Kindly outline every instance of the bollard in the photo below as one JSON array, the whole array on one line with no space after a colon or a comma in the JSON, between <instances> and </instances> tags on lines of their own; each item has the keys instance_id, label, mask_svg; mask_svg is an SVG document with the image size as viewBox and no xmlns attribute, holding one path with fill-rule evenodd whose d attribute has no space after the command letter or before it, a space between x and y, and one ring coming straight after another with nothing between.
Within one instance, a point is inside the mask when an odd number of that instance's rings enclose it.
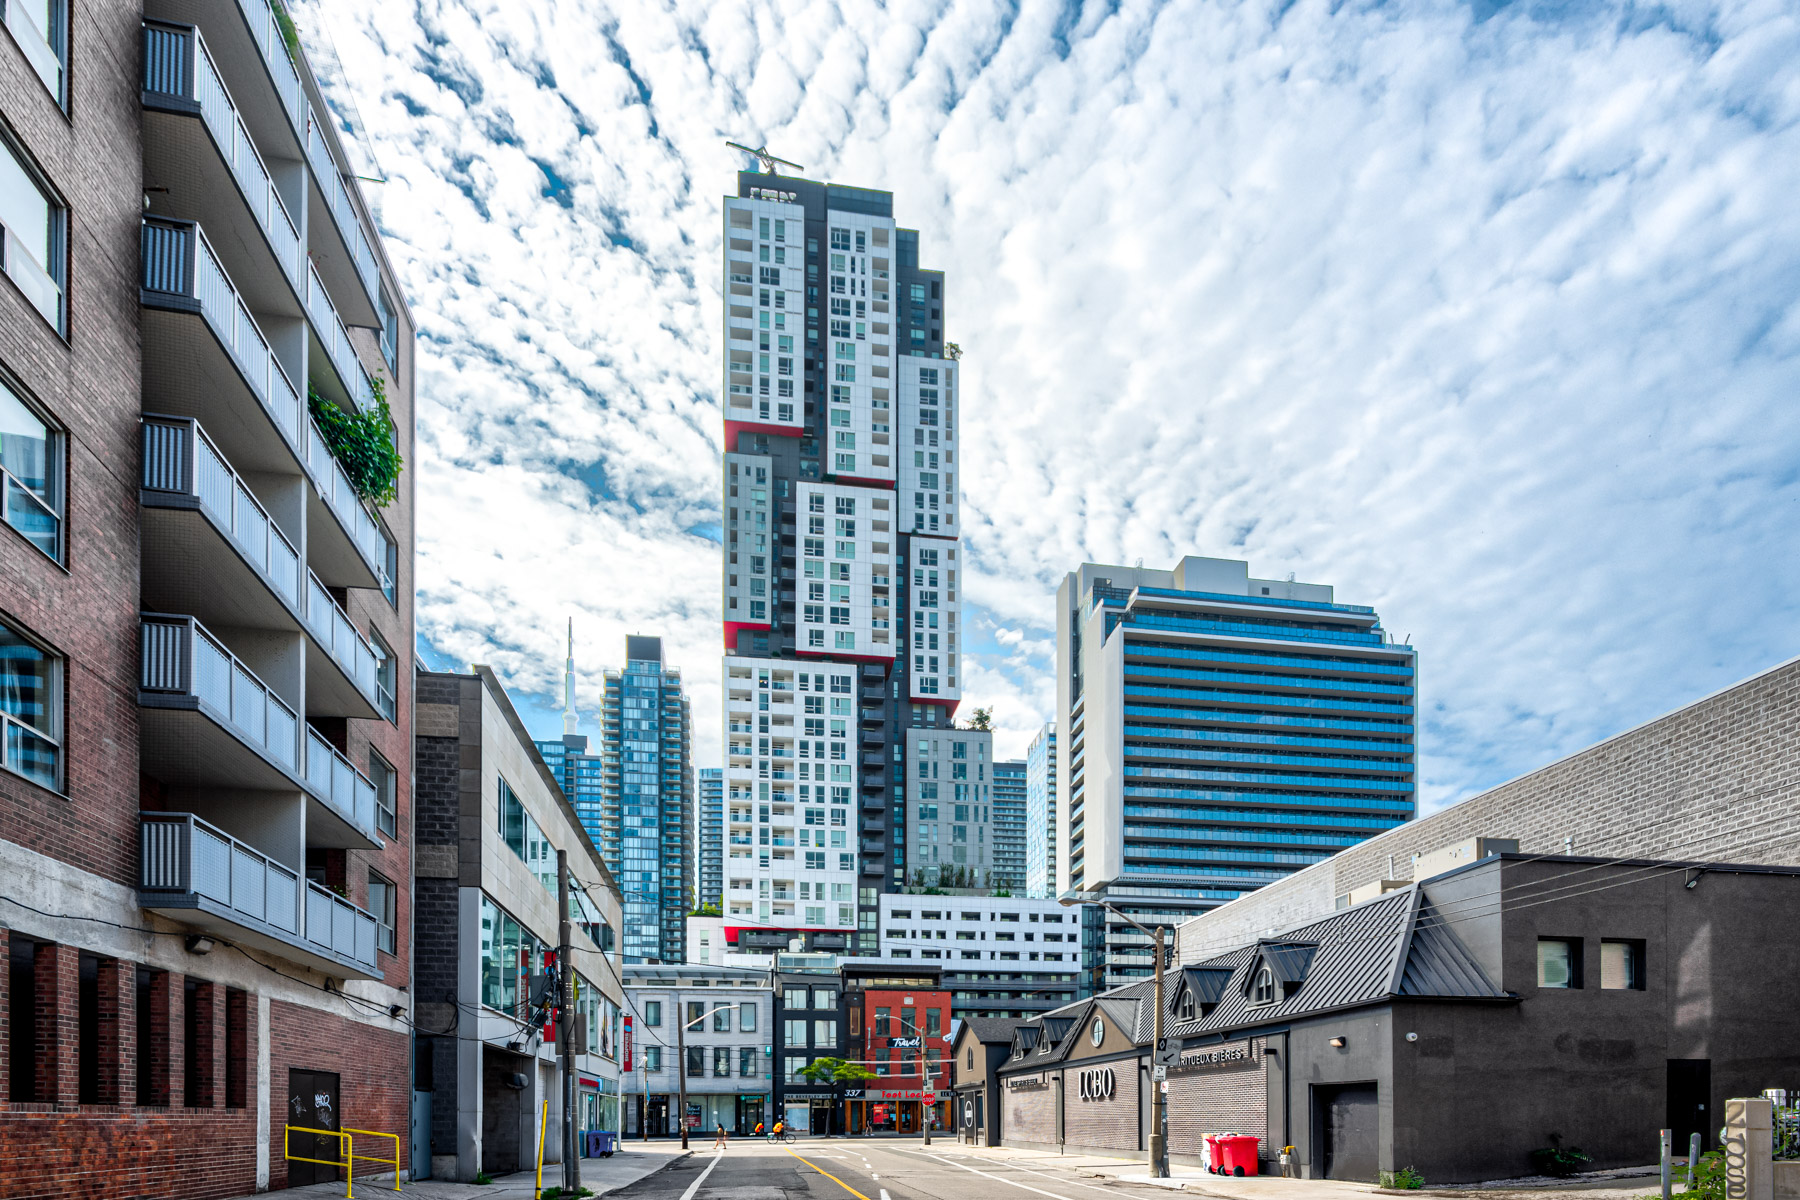
<instances>
[{"instance_id":1,"label":"bollard","mask_svg":"<svg viewBox=\"0 0 1800 1200\"><path fill-rule=\"evenodd\" d=\"M1662 1200L1671 1200L1672 1150L1672 1130L1665 1128L1660 1131L1660 1158L1661 1192Z\"/></svg>"},{"instance_id":2,"label":"bollard","mask_svg":"<svg viewBox=\"0 0 1800 1200\"><path fill-rule=\"evenodd\" d=\"M1702 1138L1700 1132L1695 1132L1690 1135L1688 1167L1688 1191L1694 1191L1698 1190L1697 1174L1700 1162Z\"/></svg>"}]
</instances>

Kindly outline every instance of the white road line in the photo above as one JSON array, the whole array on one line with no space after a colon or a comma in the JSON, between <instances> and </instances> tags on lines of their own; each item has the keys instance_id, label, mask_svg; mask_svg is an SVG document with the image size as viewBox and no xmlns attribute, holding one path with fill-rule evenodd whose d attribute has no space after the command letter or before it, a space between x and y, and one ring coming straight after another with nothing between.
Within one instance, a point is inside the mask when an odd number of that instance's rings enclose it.
<instances>
[{"instance_id":1,"label":"white road line","mask_svg":"<svg viewBox=\"0 0 1800 1200\"><path fill-rule=\"evenodd\" d=\"M712 1161L706 1168L689 1186L682 1195L681 1200L692 1200L707 1178L723 1159L722 1153L715 1156Z\"/></svg>"},{"instance_id":2,"label":"white road line","mask_svg":"<svg viewBox=\"0 0 1800 1200\"><path fill-rule=\"evenodd\" d=\"M881 1189L879 1194L880 1196L880 1200L891 1200L886 1189Z\"/></svg>"},{"instance_id":3,"label":"white road line","mask_svg":"<svg viewBox=\"0 0 1800 1200\"><path fill-rule=\"evenodd\" d=\"M1069 1180L1064 1180L1049 1172L1035 1170L1013 1163L1008 1163L1015 1169L1043 1177L1057 1180L1068 1185L1083 1188L1116 1197L1118 1193L1114 1190Z\"/></svg>"},{"instance_id":4,"label":"white road line","mask_svg":"<svg viewBox=\"0 0 1800 1200\"><path fill-rule=\"evenodd\" d=\"M988 1178L1028 1191L1057 1200L1071 1200L1071 1198L1028 1185L955 1162L936 1154L931 1154L920 1151L907 1151ZM690 1200L687 1196L682 1200Z\"/></svg>"}]
</instances>

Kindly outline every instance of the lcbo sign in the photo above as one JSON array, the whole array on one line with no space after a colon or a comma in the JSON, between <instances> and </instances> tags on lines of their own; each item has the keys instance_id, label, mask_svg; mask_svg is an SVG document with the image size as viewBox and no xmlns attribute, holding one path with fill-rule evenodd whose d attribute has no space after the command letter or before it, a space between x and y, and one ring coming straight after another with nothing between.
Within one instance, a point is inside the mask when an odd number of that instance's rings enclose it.
<instances>
[{"instance_id":1,"label":"lcbo sign","mask_svg":"<svg viewBox=\"0 0 1800 1200\"><path fill-rule=\"evenodd\" d=\"M1116 1080L1113 1068L1097 1068L1080 1071L1078 1078L1079 1098L1084 1101L1112 1099L1116 1093Z\"/></svg>"}]
</instances>

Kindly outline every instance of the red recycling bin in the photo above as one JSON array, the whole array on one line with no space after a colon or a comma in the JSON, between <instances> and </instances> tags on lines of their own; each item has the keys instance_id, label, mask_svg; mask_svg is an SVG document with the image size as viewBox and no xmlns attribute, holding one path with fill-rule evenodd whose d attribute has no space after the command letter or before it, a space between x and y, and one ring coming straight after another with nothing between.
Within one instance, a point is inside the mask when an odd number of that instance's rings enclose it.
<instances>
[{"instance_id":1,"label":"red recycling bin","mask_svg":"<svg viewBox=\"0 0 1800 1200\"><path fill-rule=\"evenodd\" d=\"M1244 1135L1229 1135L1212 1139L1218 1155L1212 1160L1219 1164L1218 1173L1235 1176L1254 1176L1258 1174L1258 1154L1259 1140L1256 1136Z\"/></svg>"},{"instance_id":2,"label":"red recycling bin","mask_svg":"<svg viewBox=\"0 0 1800 1200\"><path fill-rule=\"evenodd\" d=\"M1218 1145L1218 1137L1214 1135L1202 1135L1206 1146L1206 1169L1212 1173L1218 1173L1221 1160L1222 1153Z\"/></svg>"}]
</instances>

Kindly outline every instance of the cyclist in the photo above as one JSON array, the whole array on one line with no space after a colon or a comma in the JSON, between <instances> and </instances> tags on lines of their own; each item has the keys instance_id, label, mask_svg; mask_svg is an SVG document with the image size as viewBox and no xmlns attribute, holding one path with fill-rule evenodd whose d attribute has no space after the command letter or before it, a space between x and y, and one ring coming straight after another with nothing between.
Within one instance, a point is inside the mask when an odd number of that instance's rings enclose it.
<instances>
[{"instance_id":1,"label":"cyclist","mask_svg":"<svg viewBox=\"0 0 1800 1200\"><path fill-rule=\"evenodd\" d=\"M758 1136L764 1136L766 1133L766 1128L764 1122L760 1121L756 1125L754 1133Z\"/></svg>"},{"instance_id":2,"label":"cyclist","mask_svg":"<svg viewBox=\"0 0 1800 1200\"><path fill-rule=\"evenodd\" d=\"M778 1119L774 1126L772 1131L771 1140L779 1141L783 1136L785 1128L785 1123Z\"/></svg>"}]
</instances>

